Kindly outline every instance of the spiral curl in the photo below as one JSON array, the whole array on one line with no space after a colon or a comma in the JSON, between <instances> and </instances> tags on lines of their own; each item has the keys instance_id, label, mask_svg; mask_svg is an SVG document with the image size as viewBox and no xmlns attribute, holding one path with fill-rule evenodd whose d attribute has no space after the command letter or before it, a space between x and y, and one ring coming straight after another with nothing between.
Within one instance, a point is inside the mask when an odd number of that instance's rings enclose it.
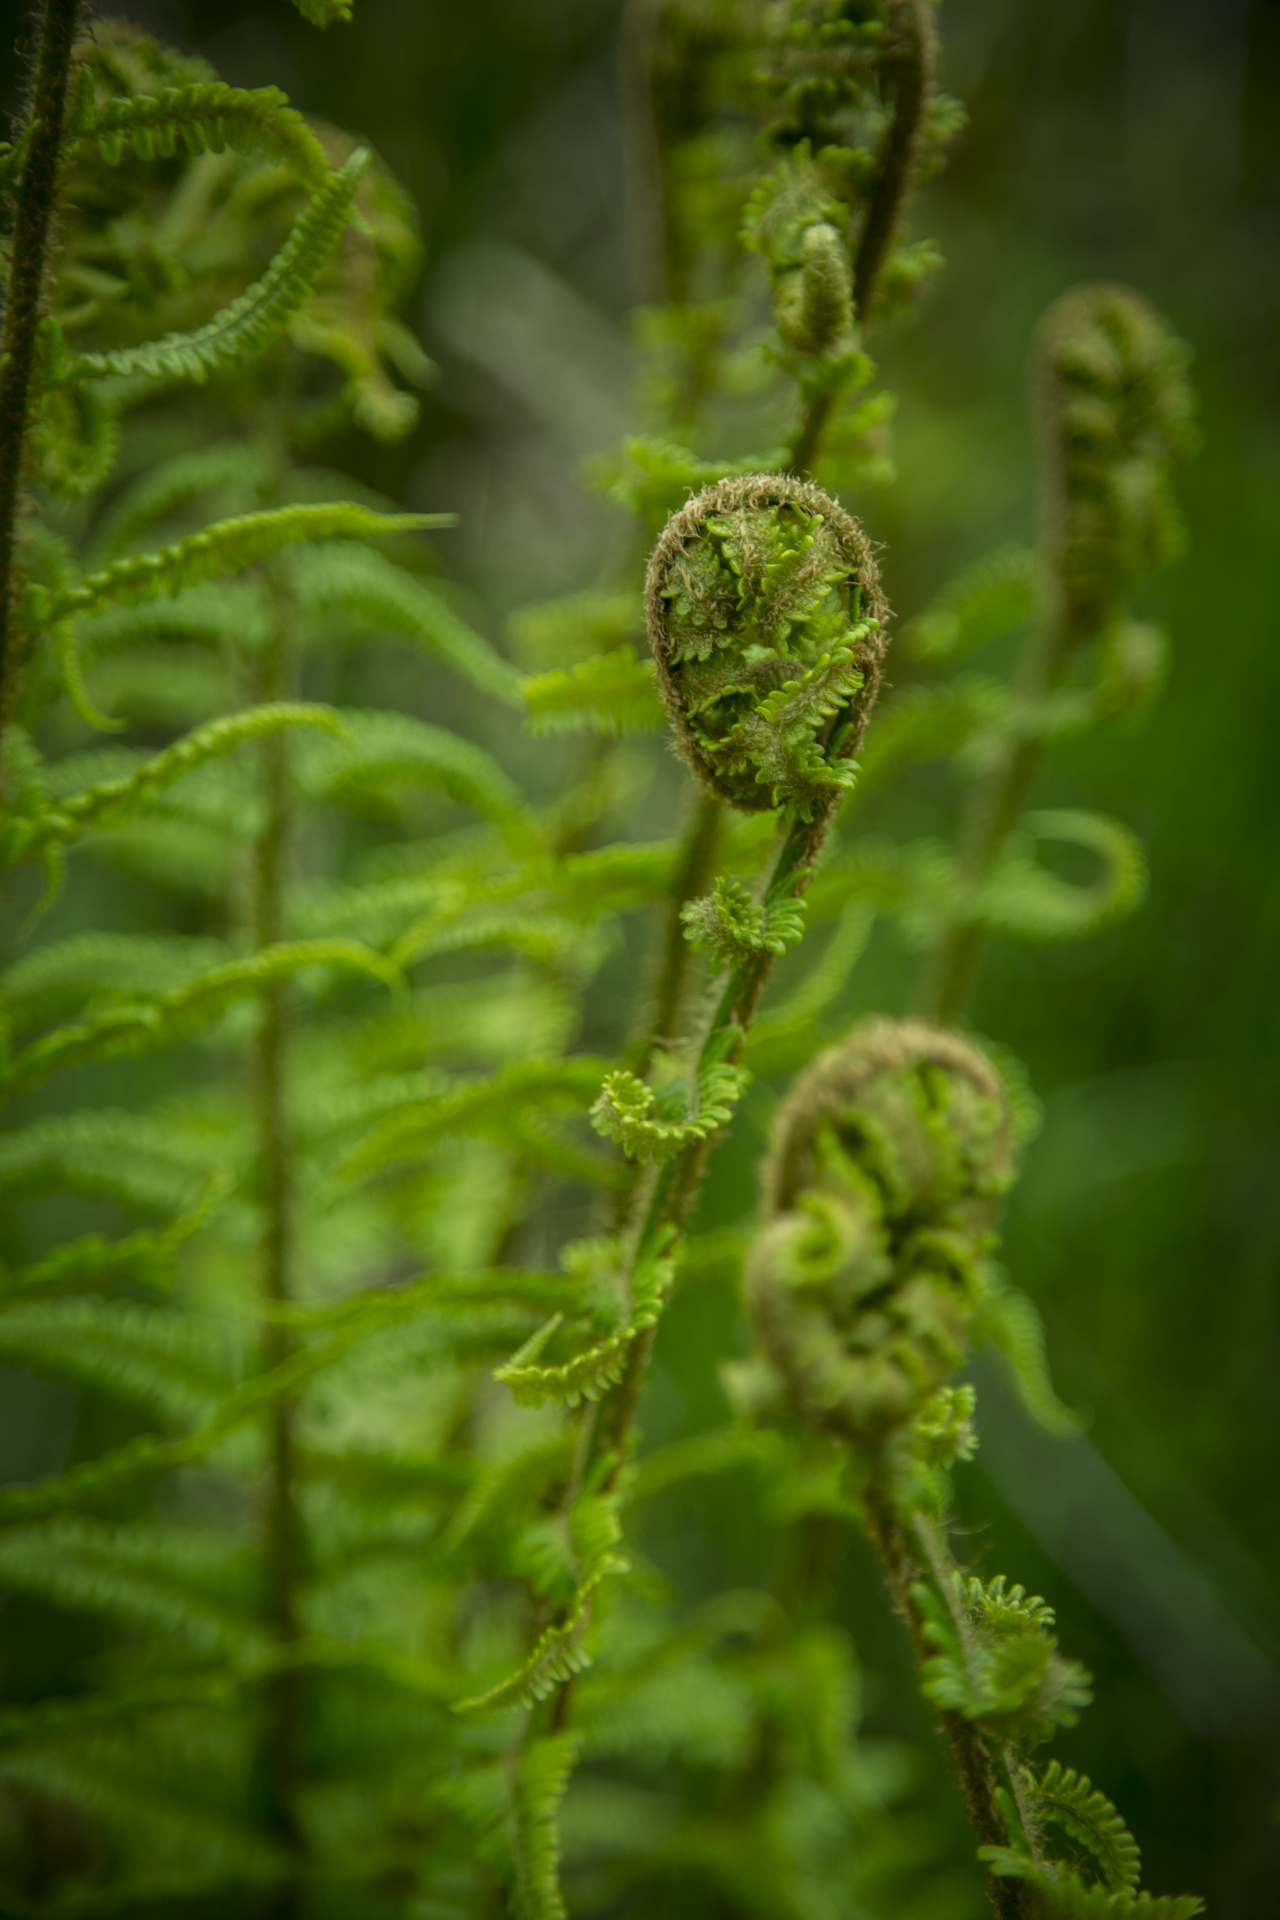
<instances>
[{"instance_id":1,"label":"spiral curl","mask_svg":"<svg viewBox=\"0 0 1280 1920\"><path fill-rule=\"evenodd\" d=\"M869 542L856 522L820 488L793 477L767 474L722 480L703 490L670 519L651 557L646 584L646 616L659 685L674 726L677 748L704 786L742 811L762 811L785 806L807 821L828 808L856 776L854 761L877 690L889 616Z\"/></svg>"},{"instance_id":2,"label":"spiral curl","mask_svg":"<svg viewBox=\"0 0 1280 1920\"><path fill-rule=\"evenodd\" d=\"M764 1178L770 1216L753 1250L746 1276L747 1301L757 1341L778 1376L792 1410L809 1423L858 1446L879 1442L917 1418L964 1357L967 1327L984 1291L983 1264L993 1245L998 1203L1014 1176L1014 1138L1008 1096L1000 1076L980 1049L955 1032L918 1021L872 1020L815 1059L779 1109Z\"/></svg>"},{"instance_id":3,"label":"spiral curl","mask_svg":"<svg viewBox=\"0 0 1280 1920\"><path fill-rule=\"evenodd\" d=\"M1034 358L1034 376L1045 467L1044 546L1061 640L1068 649L1099 637L1123 615L1127 595L1140 576L1177 556L1182 524L1171 490L1170 471L1192 442L1192 397L1186 374L1188 352L1146 300L1123 286L1096 284L1075 288L1054 304L1041 323Z\"/></svg>"}]
</instances>

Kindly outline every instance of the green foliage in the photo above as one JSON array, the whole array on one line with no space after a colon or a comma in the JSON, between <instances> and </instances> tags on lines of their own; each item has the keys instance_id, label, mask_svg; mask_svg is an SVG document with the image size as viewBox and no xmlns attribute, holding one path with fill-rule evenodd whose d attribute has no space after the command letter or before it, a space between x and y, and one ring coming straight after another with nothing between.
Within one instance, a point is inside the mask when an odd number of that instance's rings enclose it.
<instances>
[{"instance_id":1,"label":"green foliage","mask_svg":"<svg viewBox=\"0 0 1280 1920\"><path fill-rule=\"evenodd\" d=\"M1085 1704L1088 1684L1023 1589L953 1577L944 1538L951 1469L976 1447L974 1390L950 1379L978 1335L1003 1347L1043 1422L1065 1432L1034 1309L993 1268L994 1226L1030 1101L971 1041L923 1021L862 1026L783 1097L747 1292L764 1360L725 1371L740 1418L643 1454L649 1359L742 1264L750 1200L694 1215L710 1154L846 1014L849 980L882 916L936 960L960 937L1082 938L1138 905L1145 864L1127 828L1082 809L1029 809L1028 755L1140 710L1161 677L1160 637L1128 610L1137 575L1171 550L1166 467L1185 435L1180 360L1156 321L1114 289L1050 341L1067 544L979 563L909 626L913 659L931 669L1027 629L1040 645L1071 581L1105 579L1105 606L1043 681L988 668L899 692L863 752L890 624L870 541L833 491L885 478L889 396L875 388L866 334L937 262L904 235L908 192L936 163L958 115L932 91L932 19L922 0L748 7L684 0L655 11L645 71L665 294L640 322L647 426L595 473L635 536L592 543L595 584L508 615L515 665L482 630L509 594L454 590L419 537L453 519L405 512L313 461L407 433L431 366L400 317L422 255L401 189L363 147L127 27L101 22L77 49L61 164L61 233L44 273L15 546L16 666L3 685L3 869L16 937L1 972L0 1357L74 1410L72 1444L0 1493L0 1580L48 1636L48 1661L7 1663L0 1731L0 1905L37 1916L99 1909L435 1916L735 1910L791 1920L941 1911L950 1873L902 1802L916 1763L860 1731L857 1656L829 1619L831 1541L861 1507L923 1646L925 1694L986 1753L999 1790L988 1869L1065 1913L1192 1913L1136 1894L1137 1849L1109 1801L1079 1775L1025 1755ZM728 1475L750 1475L776 1576L682 1605L636 1511ZM1018 766L1019 788L986 852L852 835L836 811L935 761L980 790ZM658 733L667 723L701 795L678 836ZM3 193L30 210L31 123L0 163ZM348 18L347 0L296 0L317 26ZM689 1385L677 1353L663 1376L673 1403ZM785 996L760 1012L777 960Z\"/></svg>"}]
</instances>

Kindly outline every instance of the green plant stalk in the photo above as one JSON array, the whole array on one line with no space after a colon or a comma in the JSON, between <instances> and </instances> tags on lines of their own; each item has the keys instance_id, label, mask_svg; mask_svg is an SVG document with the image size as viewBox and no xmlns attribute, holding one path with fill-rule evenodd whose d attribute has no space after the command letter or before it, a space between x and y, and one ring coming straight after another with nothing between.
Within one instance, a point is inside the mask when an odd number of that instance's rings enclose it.
<instances>
[{"instance_id":1,"label":"green plant stalk","mask_svg":"<svg viewBox=\"0 0 1280 1920\"><path fill-rule=\"evenodd\" d=\"M692 1142L650 1176L647 1195L639 1194L635 1223L629 1237L629 1267L632 1271L645 1259L658 1257L671 1231L680 1232L692 1212L715 1136ZM731 969L724 989L705 1017L690 1072L695 1085L712 1060L733 1065L740 1057L745 1039L775 964L776 954L763 948ZM792 820L785 831L761 901L767 907L803 897L815 862L828 833L839 799L835 797L809 821ZM601 1438L615 1457L610 1476L616 1480L628 1453L637 1400L656 1330L649 1330L632 1345L625 1373L607 1407Z\"/></svg>"},{"instance_id":2,"label":"green plant stalk","mask_svg":"<svg viewBox=\"0 0 1280 1920\"><path fill-rule=\"evenodd\" d=\"M975 790L962 827L960 843L960 875L967 887L976 888L989 876L1004 846L1021 819L1046 755L1043 740L1029 737L1012 745L986 780ZM950 927L930 965L920 1010L941 1022L954 1023L964 1012L976 983L987 935L981 920L967 920ZM1039 703L1062 683L1070 663L1073 645L1061 626L1033 633L1016 682L1019 695L1030 704Z\"/></svg>"},{"instance_id":3,"label":"green plant stalk","mask_svg":"<svg viewBox=\"0 0 1280 1920\"><path fill-rule=\"evenodd\" d=\"M654 71L661 20L669 0L628 0L622 19L619 46L619 72L629 205L629 224L633 237L637 287L643 303L659 304L667 298L671 280L663 156L654 95Z\"/></svg>"},{"instance_id":4,"label":"green plant stalk","mask_svg":"<svg viewBox=\"0 0 1280 1920\"><path fill-rule=\"evenodd\" d=\"M893 242L917 165L922 125L933 83L935 36L927 0L893 0L888 23L894 42L895 99L893 113L878 156L877 172L853 265L853 309L859 325L864 326L874 310L881 274ZM810 398L788 455L787 471L803 475L811 473L836 401L833 388L825 385Z\"/></svg>"},{"instance_id":5,"label":"green plant stalk","mask_svg":"<svg viewBox=\"0 0 1280 1920\"><path fill-rule=\"evenodd\" d=\"M253 1061L264 1223L260 1249L260 1288L268 1313L261 1364L268 1373L286 1364L294 1351L294 1337L279 1310L292 1300L295 1211L292 1146L286 1087L289 1041L286 989L282 982L269 987L263 997ZM275 1399L269 1415L269 1456L264 1518L268 1617L276 1645L285 1653L301 1637L296 1600L302 1571L302 1545L295 1496L297 1459L295 1405L290 1396ZM283 938L283 898L290 811L289 747L283 733L264 738L259 750L266 818L254 852L252 914L254 942L260 950ZM263 1755L268 1822L276 1838L291 1855L298 1856L302 1846L294 1805L300 1732L301 1676L286 1660L265 1685ZM256 700L267 703L282 698L287 679L285 633L279 621L257 674ZM292 1920L301 1911L301 1882L292 1872L273 1894L272 1920Z\"/></svg>"},{"instance_id":6,"label":"green plant stalk","mask_svg":"<svg viewBox=\"0 0 1280 1920\"><path fill-rule=\"evenodd\" d=\"M914 1590L923 1575L922 1560L953 1616L962 1647L966 1644L967 1626L956 1608L950 1579L956 1569L944 1536L923 1513L912 1514L911 1522L924 1553L918 1556L881 1476L874 1475L863 1497L864 1525L883 1566L891 1597L908 1629L918 1666L931 1654ZM997 1788L1017 1785L1007 1765L998 1767L980 1731L956 1711L939 1710L939 1722L960 1787L968 1820L982 1845L1007 1846L1009 1839L996 1795ZM1035 1920L1027 1887L986 1870L986 1890L997 1920Z\"/></svg>"},{"instance_id":7,"label":"green plant stalk","mask_svg":"<svg viewBox=\"0 0 1280 1920\"><path fill-rule=\"evenodd\" d=\"M26 649L15 620L15 562L16 530L29 421L37 337L57 194L67 91L81 0L44 0L28 114L29 145L17 189L0 367L0 733L13 715Z\"/></svg>"},{"instance_id":8,"label":"green plant stalk","mask_svg":"<svg viewBox=\"0 0 1280 1920\"><path fill-rule=\"evenodd\" d=\"M683 906L706 891L713 880L720 852L727 809L717 797L701 791L695 797L689 822L680 844L679 855L666 910L662 951L648 1032L639 1052L635 1070L643 1075L660 1046L679 1037L693 955L681 916Z\"/></svg>"}]
</instances>

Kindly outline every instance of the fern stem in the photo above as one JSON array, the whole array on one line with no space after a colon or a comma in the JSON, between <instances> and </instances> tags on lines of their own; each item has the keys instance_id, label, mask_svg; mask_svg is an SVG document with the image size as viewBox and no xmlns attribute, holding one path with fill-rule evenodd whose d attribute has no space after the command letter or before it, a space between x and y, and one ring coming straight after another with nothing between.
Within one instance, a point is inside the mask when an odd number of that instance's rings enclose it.
<instances>
[{"instance_id":1,"label":"fern stem","mask_svg":"<svg viewBox=\"0 0 1280 1920\"><path fill-rule=\"evenodd\" d=\"M678 1234L690 1217L715 1137L693 1141L651 1179L647 1201L632 1232L631 1263L633 1268L646 1258L657 1256L673 1230ZM731 969L726 985L704 1022L692 1071L696 1083L711 1060L736 1063L777 956L765 947ZM809 821L793 820L784 836L762 898L767 906L803 896L815 861L828 832L837 805L833 799ZM656 1331L652 1328L633 1343L624 1375L613 1395L608 1419L601 1423L605 1441L615 1457L610 1480L615 1480L627 1456L639 1394ZM732 1031L734 1037L726 1050L724 1040Z\"/></svg>"},{"instance_id":2,"label":"fern stem","mask_svg":"<svg viewBox=\"0 0 1280 1920\"><path fill-rule=\"evenodd\" d=\"M696 797L688 825L680 844L679 856L667 905L662 954L654 995L652 1019L636 1070L643 1074L660 1044L678 1037L693 957L681 915L683 907L709 887L718 861L726 809L716 797L703 792Z\"/></svg>"},{"instance_id":3,"label":"fern stem","mask_svg":"<svg viewBox=\"0 0 1280 1920\"><path fill-rule=\"evenodd\" d=\"M864 1527L882 1562L891 1596L908 1629L918 1666L922 1666L931 1653L915 1592L924 1572L885 1488L873 1481L863 1496ZM987 1744L976 1727L956 1711L941 1708L939 1719L970 1823L982 1846L1008 1846L1009 1839L997 1800L998 1774ZM916 1531L935 1584L956 1619L957 1630L963 1645L967 1628L955 1613L949 1550L924 1515L914 1515ZM997 1920L1032 1920L1026 1887L988 1871L985 1876L988 1897Z\"/></svg>"},{"instance_id":4,"label":"fern stem","mask_svg":"<svg viewBox=\"0 0 1280 1920\"><path fill-rule=\"evenodd\" d=\"M659 304L668 298L671 278L663 158L655 95L655 67L661 20L669 0L629 0L622 17L619 45L619 77L629 210L638 291L642 302Z\"/></svg>"},{"instance_id":5,"label":"fern stem","mask_svg":"<svg viewBox=\"0 0 1280 1920\"><path fill-rule=\"evenodd\" d=\"M989 876L1008 838L1020 820L1042 764L1044 748L1039 740L1019 742L974 796L961 835L961 877L968 888L976 888ZM923 997L922 1010L941 1022L953 1023L962 1016L977 982L987 931L980 920L966 920L949 928L930 970L931 974ZM1053 679L1047 674L1040 678L1039 693L1048 692Z\"/></svg>"},{"instance_id":6,"label":"fern stem","mask_svg":"<svg viewBox=\"0 0 1280 1920\"><path fill-rule=\"evenodd\" d=\"M16 530L29 419L37 334L56 202L67 90L81 0L44 0L27 119L31 139L17 188L3 334L0 346L4 359L0 375L0 732L13 714L23 662L23 644L14 626L14 588Z\"/></svg>"},{"instance_id":7,"label":"fern stem","mask_svg":"<svg viewBox=\"0 0 1280 1920\"><path fill-rule=\"evenodd\" d=\"M854 305L856 317L864 323L874 307L881 275L917 165L922 123L931 90L934 60L934 33L928 0L892 0L888 22L893 48L890 66L895 78L893 114L878 157L876 177L854 264Z\"/></svg>"},{"instance_id":8,"label":"fern stem","mask_svg":"<svg viewBox=\"0 0 1280 1920\"><path fill-rule=\"evenodd\" d=\"M881 277L917 167L922 122L932 89L935 41L928 0L894 0L888 12L893 54L885 64L894 77L894 108L877 161L876 174L853 265L853 305L855 318L863 327L874 310ZM802 475L810 474L836 401L834 391L826 386L810 398L788 455L787 471Z\"/></svg>"},{"instance_id":9,"label":"fern stem","mask_svg":"<svg viewBox=\"0 0 1280 1920\"><path fill-rule=\"evenodd\" d=\"M254 1053L255 1088L264 1222L260 1251L260 1284L264 1302L272 1309L286 1304L292 1296L295 1200L286 1083L289 1041L286 987L276 982L264 994ZM295 1502L296 1464L295 1406L282 1395L271 1407L265 1525L268 1615L278 1649L287 1650L300 1638L297 1598L302 1569L301 1538ZM260 949L277 943L284 933L283 890L289 826L289 748L283 732L266 737L259 748L266 817L254 854L252 916L255 945ZM301 1676L286 1663L267 1683L263 1753L269 1825L289 1854L297 1855L301 1843L293 1804L298 1765ZM255 693L261 703L280 699L286 680L285 639L279 626L262 661ZM282 1366L293 1352L293 1336L280 1315L271 1314L266 1325L263 1362L268 1371ZM301 1906L301 1880L292 1872L273 1896L273 1920L294 1920Z\"/></svg>"}]
</instances>

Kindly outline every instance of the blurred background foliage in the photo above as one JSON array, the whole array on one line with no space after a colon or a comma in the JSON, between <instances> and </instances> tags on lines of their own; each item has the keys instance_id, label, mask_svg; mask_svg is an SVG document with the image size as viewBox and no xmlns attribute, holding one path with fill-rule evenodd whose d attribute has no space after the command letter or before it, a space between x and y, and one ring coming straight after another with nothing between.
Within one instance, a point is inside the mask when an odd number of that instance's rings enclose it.
<instances>
[{"instance_id":1,"label":"blurred background foliage","mask_svg":"<svg viewBox=\"0 0 1280 1920\"><path fill-rule=\"evenodd\" d=\"M1174 639L1169 690L1143 729L1094 731L1057 751L1044 802L1095 806L1134 823L1150 852L1151 895L1137 916L1080 946L993 948L975 1007L975 1025L1026 1061L1046 1115L1010 1217L1005 1258L1044 1310L1060 1393L1093 1416L1086 1441L1036 1436L994 1378L984 1378L981 1467L962 1489L974 1566L1008 1569L1056 1603L1068 1647L1095 1671L1098 1702L1059 1752L1105 1784L1142 1838L1149 1885L1200 1889L1220 1920L1269 1912L1280 1885L1280 1184L1279 811L1274 798L1280 718L1280 620L1270 570L1280 509L1280 389L1275 342L1280 290L1280 4L1263 0L945 0L943 84L967 103L971 125L915 224L939 238L949 265L910 322L881 329L876 348L887 386L899 394L892 484L855 501L880 540L891 603L908 617L963 563L1034 530L1024 364L1036 315L1073 280L1115 276L1147 293L1194 349L1203 448L1180 486L1192 538L1185 559L1148 591ZM470 617L496 634L512 607L602 579L630 535L622 516L579 484L584 461L615 443L629 421L632 364L625 319L640 291L628 224L618 101L618 0L360 0L354 25L316 37L283 6L228 0L135 0L130 16L168 41L205 53L232 83L283 86L300 107L369 136L417 200L427 248L419 317L440 375L415 434L391 449L352 440L342 463L410 506L462 514L442 548ZM694 1486L666 1504L643 1545L687 1598L750 1583L775 1549L746 1477ZM650 1445L724 1419L716 1361L741 1343L734 1284L721 1274L685 1291L665 1322L642 1422ZM864 1662L868 1731L912 1736L926 1729L871 1559L853 1542L841 1574L842 1608ZM0 1461L7 1478L25 1477L57 1460L68 1408L7 1375L0 1407ZM918 964L892 927L877 932L844 1014L908 1007ZM717 1164L703 1219L736 1219L748 1205L768 1112L752 1108ZM593 1020L613 1036L647 954L620 946L599 978ZM645 835L675 824L680 790L648 758L628 802ZM925 780L875 802L894 833L920 831L946 796ZM545 748L495 738L530 780ZM25 10L7 4L1 45L8 59Z\"/></svg>"}]
</instances>

